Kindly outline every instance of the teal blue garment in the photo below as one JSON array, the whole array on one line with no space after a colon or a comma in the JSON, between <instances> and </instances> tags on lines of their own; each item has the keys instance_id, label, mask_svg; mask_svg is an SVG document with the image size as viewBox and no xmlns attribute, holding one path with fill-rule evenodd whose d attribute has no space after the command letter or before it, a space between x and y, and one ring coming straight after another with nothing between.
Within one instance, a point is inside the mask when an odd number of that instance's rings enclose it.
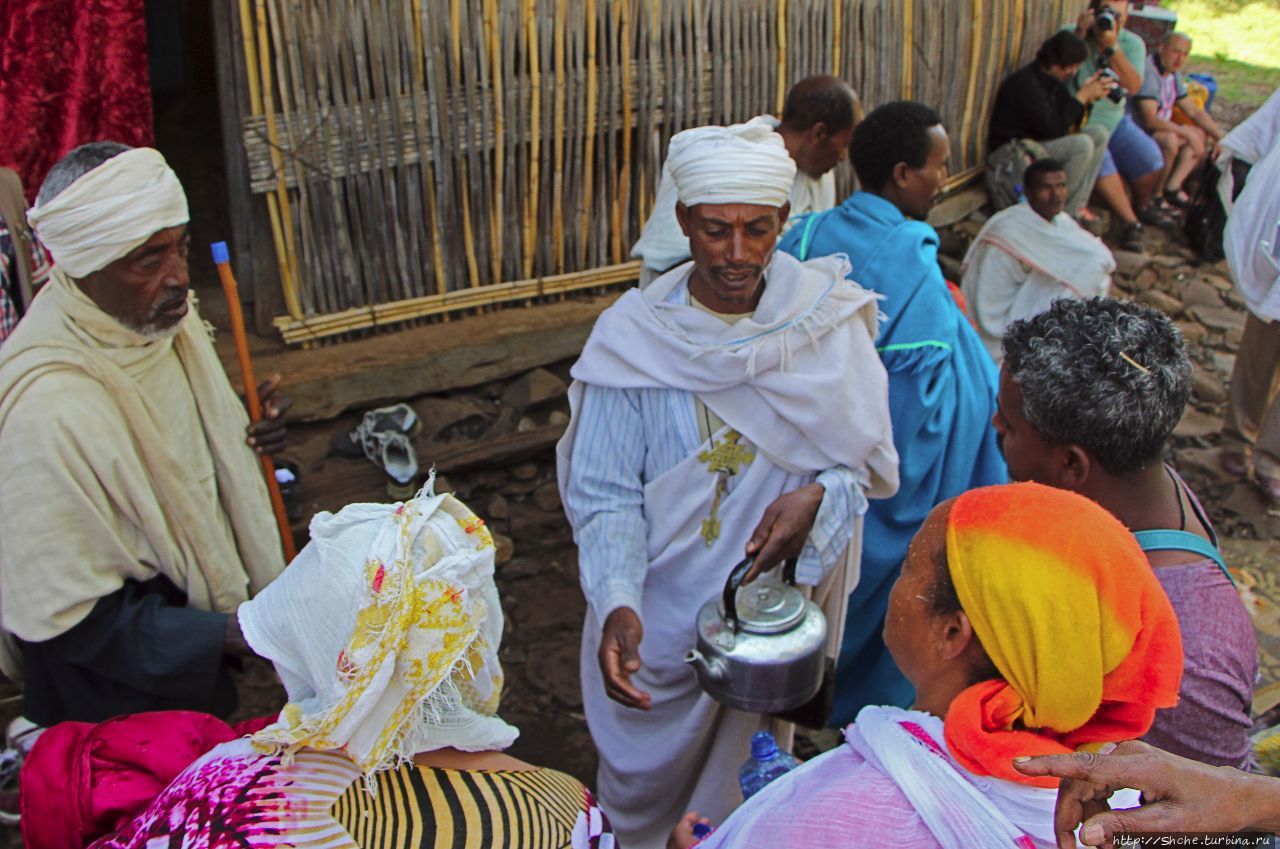
<instances>
[{"instance_id":1,"label":"teal blue garment","mask_svg":"<svg viewBox=\"0 0 1280 849\"><path fill-rule=\"evenodd\" d=\"M848 725L865 704L910 706L914 690L893 662L881 638L890 589L898 575L910 541L934 505L974 487L1007 482L1007 469L997 447L991 421L995 408L997 369L948 289L937 262L938 236L930 225L908 219L891 203L871 193L859 192L834 209L802 218L783 238L779 248L803 259L838 253L846 254L852 263L852 279L885 297L878 304L884 316L877 345L889 377L889 400L895 445L900 456L900 489L893 498L872 501L865 519L861 579L851 598L839 663L832 726Z\"/></svg>"}]
</instances>

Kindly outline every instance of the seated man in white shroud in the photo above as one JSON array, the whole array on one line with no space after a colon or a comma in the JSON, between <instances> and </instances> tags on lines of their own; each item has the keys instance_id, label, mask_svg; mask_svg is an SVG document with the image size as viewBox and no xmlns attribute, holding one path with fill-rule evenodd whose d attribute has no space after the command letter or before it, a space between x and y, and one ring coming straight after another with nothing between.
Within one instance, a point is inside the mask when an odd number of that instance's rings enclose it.
<instances>
[{"instance_id":1,"label":"seated man in white shroud","mask_svg":"<svg viewBox=\"0 0 1280 849\"><path fill-rule=\"evenodd\" d=\"M965 257L962 284L968 315L974 323L985 346L997 365L1002 361L1001 339L1010 324L1042 312L1056 299L1066 297L1088 298L1107 294L1116 261L1108 248L1063 211L1067 196L1067 175L1063 164L1047 157L1030 164L1023 175L1025 201L994 214L979 232Z\"/></svg>"}]
</instances>

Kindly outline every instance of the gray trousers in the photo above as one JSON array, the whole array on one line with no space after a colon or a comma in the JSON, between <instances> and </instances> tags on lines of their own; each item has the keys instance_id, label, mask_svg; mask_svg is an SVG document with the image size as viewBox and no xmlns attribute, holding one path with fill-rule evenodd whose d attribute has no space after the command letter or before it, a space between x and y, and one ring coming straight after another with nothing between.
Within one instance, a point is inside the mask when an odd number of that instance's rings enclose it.
<instances>
[{"instance_id":1,"label":"gray trousers","mask_svg":"<svg viewBox=\"0 0 1280 849\"><path fill-rule=\"evenodd\" d=\"M1050 156L1063 164L1066 170L1068 196L1064 210L1074 218L1087 202L1095 183L1105 155L1110 132L1097 126L1086 126L1083 131L1039 143L1049 152Z\"/></svg>"},{"instance_id":2,"label":"gray trousers","mask_svg":"<svg viewBox=\"0 0 1280 849\"><path fill-rule=\"evenodd\" d=\"M1260 476L1274 477L1280 472L1280 403L1276 402L1277 391L1280 387L1280 324L1263 320L1249 312L1233 369L1229 390L1229 400L1222 431L1224 438L1246 450L1252 446L1255 469Z\"/></svg>"}]
</instances>

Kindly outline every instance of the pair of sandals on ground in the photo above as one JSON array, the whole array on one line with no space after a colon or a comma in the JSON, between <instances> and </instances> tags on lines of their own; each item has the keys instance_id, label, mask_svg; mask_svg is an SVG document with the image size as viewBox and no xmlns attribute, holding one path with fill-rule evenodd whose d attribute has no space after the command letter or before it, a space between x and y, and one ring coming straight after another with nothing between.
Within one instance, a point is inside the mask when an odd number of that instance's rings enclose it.
<instances>
[{"instance_id":1,"label":"pair of sandals on ground","mask_svg":"<svg viewBox=\"0 0 1280 849\"><path fill-rule=\"evenodd\" d=\"M415 492L419 468L412 440L422 430L422 422L409 404L399 403L392 406L374 409L365 413L360 425L348 432L340 434L331 443L332 450L337 455L350 458L366 457L384 471L387 477L386 488L388 496L400 500L412 497Z\"/></svg>"}]
</instances>

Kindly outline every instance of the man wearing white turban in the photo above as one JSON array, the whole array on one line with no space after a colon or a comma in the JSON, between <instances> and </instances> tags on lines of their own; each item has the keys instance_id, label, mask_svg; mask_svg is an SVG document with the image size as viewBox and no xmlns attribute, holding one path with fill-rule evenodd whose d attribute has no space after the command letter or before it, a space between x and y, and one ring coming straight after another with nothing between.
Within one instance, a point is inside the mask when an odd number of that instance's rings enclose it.
<instances>
[{"instance_id":1,"label":"man wearing white turban","mask_svg":"<svg viewBox=\"0 0 1280 849\"><path fill-rule=\"evenodd\" d=\"M743 124L731 125L728 130L750 134L762 125L774 130L781 138L796 166L788 196L791 217L832 208L836 201L834 168L846 158L853 131L862 116L860 101L852 87L839 78L818 74L798 81L788 92L781 120L763 114ZM668 167L664 165L657 190L653 209L631 253L631 257L642 260L640 284L644 288L661 273L690 259L689 242L675 216L677 192Z\"/></svg>"},{"instance_id":2,"label":"man wearing white turban","mask_svg":"<svg viewBox=\"0 0 1280 849\"><path fill-rule=\"evenodd\" d=\"M741 801L735 778L754 734L769 718L725 708L701 690L684 656L694 645L696 613L716 593L744 553L755 558L754 575L797 557L799 582L819 586L816 598L836 600L834 633L857 565L855 539L867 498L892 494L898 482L887 407L887 377L875 353L876 299L846 277L847 262L834 256L803 263L773 250L785 219L795 166L780 136L762 123L751 129L703 126L672 138L666 164L679 197L674 209L693 259L626 294L601 316L572 372L572 422L557 449L560 489L579 549L580 578L588 603L580 662L586 718L600 757L597 788L624 847L662 847L670 828L690 807L717 821Z\"/></svg>"},{"instance_id":3,"label":"man wearing white turban","mask_svg":"<svg viewBox=\"0 0 1280 849\"><path fill-rule=\"evenodd\" d=\"M225 374L187 288L187 197L158 151L102 142L78 147L50 170L28 219L56 262L50 280L0 354L0 465L8 475L0 494L0 623L6 635L6 673L25 676L24 715L39 726L67 720L99 721L118 714L161 709L193 709L226 715L236 702L227 659L246 650L235 615L236 607L274 578L284 566L256 451L270 453L282 447L285 399L274 397L276 380L265 386L267 421L248 429L248 419Z\"/></svg>"}]
</instances>

